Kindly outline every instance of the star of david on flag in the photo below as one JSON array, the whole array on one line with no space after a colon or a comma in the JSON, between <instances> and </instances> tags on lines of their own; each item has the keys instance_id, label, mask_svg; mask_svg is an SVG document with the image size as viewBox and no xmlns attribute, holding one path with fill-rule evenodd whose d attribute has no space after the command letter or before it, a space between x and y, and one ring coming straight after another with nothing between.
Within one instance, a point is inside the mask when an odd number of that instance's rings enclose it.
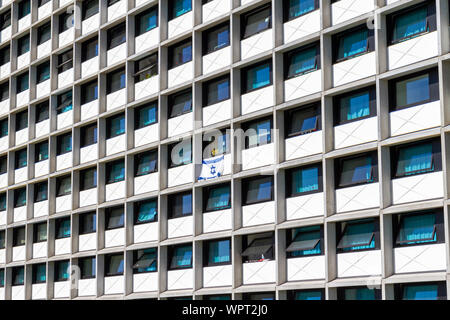
<instances>
[{"instance_id":1,"label":"star of david on flag","mask_svg":"<svg viewBox=\"0 0 450 320\"><path fill-rule=\"evenodd\" d=\"M199 181L202 180L206 180L216 178L221 176L223 172L224 166L224 155L220 155L212 158L202 160L202 168L201 173L198 179Z\"/></svg>"}]
</instances>

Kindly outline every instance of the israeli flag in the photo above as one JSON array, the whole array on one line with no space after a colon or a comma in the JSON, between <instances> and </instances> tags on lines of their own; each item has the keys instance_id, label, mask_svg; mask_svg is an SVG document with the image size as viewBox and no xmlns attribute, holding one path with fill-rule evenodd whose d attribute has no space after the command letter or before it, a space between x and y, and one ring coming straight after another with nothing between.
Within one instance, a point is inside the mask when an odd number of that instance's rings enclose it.
<instances>
[{"instance_id":1,"label":"israeli flag","mask_svg":"<svg viewBox=\"0 0 450 320\"><path fill-rule=\"evenodd\" d=\"M201 173L198 179L199 181L202 180L206 180L216 178L221 176L223 172L224 166L224 155L220 155L215 157L203 160L202 161L202 168Z\"/></svg>"}]
</instances>

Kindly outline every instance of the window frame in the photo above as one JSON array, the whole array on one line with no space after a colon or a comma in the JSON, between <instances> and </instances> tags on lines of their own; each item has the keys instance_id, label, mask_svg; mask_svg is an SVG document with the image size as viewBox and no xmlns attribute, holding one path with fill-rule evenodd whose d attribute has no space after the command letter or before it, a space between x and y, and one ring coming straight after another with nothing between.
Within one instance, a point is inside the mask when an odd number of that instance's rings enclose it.
<instances>
[{"instance_id":1,"label":"window frame","mask_svg":"<svg viewBox=\"0 0 450 320\"><path fill-rule=\"evenodd\" d=\"M120 229L125 227L125 210L123 206L124 205L118 205L120 206L109 207L105 209L105 231ZM117 216L121 216L123 217L119 220L123 220L123 222L122 222L111 227L109 227L110 221L112 214L117 214ZM117 210L121 210L120 215L118 215L119 211Z\"/></svg>"},{"instance_id":2,"label":"window frame","mask_svg":"<svg viewBox=\"0 0 450 320\"><path fill-rule=\"evenodd\" d=\"M48 199L48 185L47 181L44 181L36 183L33 185L34 191L34 199L33 203L36 203L49 200ZM45 192L45 198L42 198L38 197L39 194ZM45 191L40 189L41 186L45 186Z\"/></svg>"},{"instance_id":3,"label":"window frame","mask_svg":"<svg viewBox=\"0 0 450 320\"><path fill-rule=\"evenodd\" d=\"M150 223L158 222L158 201L157 197L152 199L148 199L137 201L133 203L133 224L136 225L140 225ZM149 203L152 202L156 202L156 213L154 216L153 220L151 220L139 221L139 217L140 209L143 204Z\"/></svg>"},{"instance_id":4,"label":"window frame","mask_svg":"<svg viewBox=\"0 0 450 320\"><path fill-rule=\"evenodd\" d=\"M152 125L158 123L158 101L154 101L149 103L135 108L134 111L134 115L135 119L134 123L135 127L134 130L138 130ZM140 112L148 108L150 111L150 109L155 108L155 122L145 125L146 124L142 125L140 123L141 117Z\"/></svg>"},{"instance_id":5,"label":"window frame","mask_svg":"<svg viewBox=\"0 0 450 320\"><path fill-rule=\"evenodd\" d=\"M78 217L79 225L79 235L82 235L96 233L97 229L97 215L95 211L89 211L91 212L80 213ZM85 219L86 220L92 219L92 215L94 217L93 219L95 220L93 224L93 228L88 229L87 226Z\"/></svg>"},{"instance_id":6,"label":"window frame","mask_svg":"<svg viewBox=\"0 0 450 320\"><path fill-rule=\"evenodd\" d=\"M158 172L158 149L151 149L134 155L134 177L138 177L147 175L153 173ZM147 172L142 173L138 173L139 161L146 156L150 156L150 163L153 161L152 158L156 153L155 162L155 167L154 169Z\"/></svg>"},{"instance_id":7,"label":"window frame","mask_svg":"<svg viewBox=\"0 0 450 320\"><path fill-rule=\"evenodd\" d=\"M272 175L268 176L259 176L247 178L242 180L242 196L243 200L242 202L242 206L253 205L255 204L267 202L274 201L274 177L275 176ZM271 195L269 200L264 199L262 200L254 199L256 200L248 200L249 185L251 182L260 180L262 181L267 179L269 179L271 183L271 189L270 191Z\"/></svg>"},{"instance_id":8,"label":"window frame","mask_svg":"<svg viewBox=\"0 0 450 320\"><path fill-rule=\"evenodd\" d=\"M257 125L264 122L269 121L270 128L270 132L269 135L270 139L267 143L261 144L259 136L257 131L257 145L255 146L250 147L250 143L249 138L251 138L247 135L244 136L244 149L247 150L253 148L254 148L273 143L272 131L273 129L273 120L272 116L268 116L268 117L259 118L245 123L242 126L242 128L245 132L250 129L251 126L256 124Z\"/></svg>"},{"instance_id":9,"label":"window frame","mask_svg":"<svg viewBox=\"0 0 450 320\"><path fill-rule=\"evenodd\" d=\"M376 149L375 151L371 151L335 159L334 165L335 171L335 190L351 187L357 186L374 183L377 183L379 178L378 175L378 157ZM342 175L343 163L346 161L348 161L365 157L370 157L372 162L371 165L372 181L370 182L364 181L366 182L358 182L341 184L340 179Z\"/></svg>"},{"instance_id":10,"label":"window frame","mask_svg":"<svg viewBox=\"0 0 450 320\"><path fill-rule=\"evenodd\" d=\"M315 103L291 109L285 111L287 116L285 117L286 139L312 133L317 132L322 130L322 118L321 105L319 101ZM291 119L293 119L293 114L300 112L300 113L309 111L314 110L317 118L316 121L316 125L314 129L311 129L300 131L295 132L291 125Z\"/></svg>"},{"instance_id":11,"label":"window frame","mask_svg":"<svg viewBox=\"0 0 450 320\"><path fill-rule=\"evenodd\" d=\"M193 200L194 202L192 191L183 191L185 192L180 192L173 194L168 195L167 206L167 219L172 219L193 216ZM191 199L190 204L190 212L186 214L183 214L184 207L183 204L183 197L190 195ZM181 210L178 212L174 211L177 204L178 204L177 201L180 201L181 207L180 205ZM180 198L181 200L177 199Z\"/></svg>"},{"instance_id":12,"label":"window frame","mask_svg":"<svg viewBox=\"0 0 450 320\"><path fill-rule=\"evenodd\" d=\"M112 174L112 168L114 165L118 165L120 162L123 166L124 174L122 179L120 180L114 179L110 179L109 174L106 174L106 183L104 184L110 184L119 182L124 181L126 180L125 163L124 159L122 158L116 160L109 162L108 162L105 164L106 168L106 172L110 171ZM109 171L108 169L109 167Z\"/></svg>"},{"instance_id":13,"label":"window frame","mask_svg":"<svg viewBox=\"0 0 450 320\"><path fill-rule=\"evenodd\" d=\"M345 124L362 120L377 116L376 103L376 89L374 86L371 86L353 91L347 92L343 94L333 97L333 118L334 126L344 125ZM365 93L363 92L368 92L369 96L369 115L364 116L359 118L348 120L344 120L340 119L340 113L342 106L342 100L351 96L356 95L360 93Z\"/></svg>"},{"instance_id":14,"label":"window frame","mask_svg":"<svg viewBox=\"0 0 450 320\"><path fill-rule=\"evenodd\" d=\"M146 33L147 32L148 32L159 27L159 23L158 6L153 6L141 12L135 16L135 37L137 37ZM140 24L141 20L146 14L150 14L152 13L155 12L156 20L156 22L155 27L151 28L148 30L144 32L140 32Z\"/></svg>"},{"instance_id":15,"label":"window frame","mask_svg":"<svg viewBox=\"0 0 450 320\"><path fill-rule=\"evenodd\" d=\"M305 13L299 15L295 17L290 18L289 15L289 11L290 7L289 6L289 1L291 0L284 0L283 3L283 23L285 23L294 20L298 18L306 15L315 11L320 8L319 1L320 0L314 0L314 9Z\"/></svg>"},{"instance_id":16,"label":"window frame","mask_svg":"<svg viewBox=\"0 0 450 320\"><path fill-rule=\"evenodd\" d=\"M193 61L193 47L192 40L191 38L187 38L187 39L174 44L169 47L168 48L168 70L174 69L175 68ZM176 55L175 55L174 51L177 49L181 48L185 45L188 45L186 44L190 44L191 52L191 60L189 60L185 62L179 62L174 60Z\"/></svg>"},{"instance_id":17,"label":"window frame","mask_svg":"<svg viewBox=\"0 0 450 320\"><path fill-rule=\"evenodd\" d=\"M202 56L204 56L222 49L230 46L231 44L230 29L230 25L229 20L225 22L217 25L211 28L204 31L202 35ZM217 35L215 32L225 27L228 27L228 44L224 46L217 48L215 48L219 46L217 46L212 49L208 48L209 38L212 35ZM216 37L212 38L216 40Z\"/></svg>"},{"instance_id":18,"label":"window frame","mask_svg":"<svg viewBox=\"0 0 450 320\"><path fill-rule=\"evenodd\" d=\"M250 11L246 12L241 15L241 26L240 39L241 41L249 38L256 35L268 30L272 29L273 25L272 8L271 3L269 3ZM267 28L264 29L256 32L257 33L246 34L246 30L248 23L248 19L252 16L264 11L266 10L269 9L269 20Z\"/></svg>"},{"instance_id":19,"label":"window frame","mask_svg":"<svg viewBox=\"0 0 450 320\"><path fill-rule=\"evenodd\" d=\"M256 63L250 66L244 67L246 68L241 69L241 95L247 94L257 90L259 90L273 85L273 66L272 59L268 59L270 60L265 60L261 62ZM247 88L248 73L249 71L265 64L269 64L269 74L270 82L260 87L254 88Z\"/></svg>"},{"instance_id":20,"label":"window frame","mask_svg":"<svg viewBox=\"0 0 450 320\"><path fill-rule=\"evenodd\" d=\"M68 195L72 194L72 179L70 174L66 175L64 175L56 177L56 197L59 197ZM62 190L60 189L64 186L62 184L65 179L70 179L71 183L71 188L70 192Z\"/></svg>"},{"instance_id":21,"label":"window frame","mask_svg":"<svg viewBox=\"0 0 450 320\"><path fill-rule=\"evenodd\" d=\"M210 80L203 83L202 86L203 87L202 94L202 108L214 105L231 99L231 85L230 76L228 73L227 75L221 76ZM224 80L228 80L228 98L222 100L208 101L208 92L210 92L210 87L221 83L224 83Z\"/></svg>"},{"instance_id":22,"label":"window frame","mask_svg":"<svg viewBox=\"0 0 450 320\"><path fill-rule=\"evenodd\" d=\"M168 249L168 264L167 269L168 271L177 270L192 269L193 267L193 248L192 243L184 243L186 244L182 244L171 246ZM178 266L172 266L172 261L174 258L174 254L177 248L182 248L185 247L190 247L191 251L190 267Z\"/></svg>"},{"instance_id":23,"label":"window frame","mask_svg":"<svg viewBox=\"0 0 450 320\"><path fill-rule=\"evenodd\" d=\"M336 64L345 61L362 56L363 55L375 51L375 47L374 32L372 29L367 28L366 23L347 30L343 31L332 36L332 64ZM350 56L338 58L339 51L339 46L341 39L354 33L361 31L364 31L367 30L366 50L362 52L357 53Z\"/></svg>"},{"instance_id":24,"label":"window frame","mask_svg":"<svg viewBox=\"0 0 450 320\"><path fill-rule=\"evenodd\" d=\"M192 12L193 9L192 2L191 0L191 8L190 10L185 12L180 15L176 16L174 14L174 2L178 0L172 0L168 2L168 21L170 21L174 19L178 18L190 12ZM182 1L184 0L180 0Z\"/></svg>"},{"instance_id":25,"label":"window frame","mask_svg":"<svg viewBox=\"0 0 450 320\"><path fill-rule=\"evenodd\" d=\"M320 46L320 42L314 42L316 43L309 44L289 51L284 54L284 80L290 80L321 69ZM289 69L292 64L292 60L295 55L314 48L316 50L315 61L315 68L291 75L289 75ZM313 1L319 1L315 0Z\"/></svg>"},{"instance_id":26,"label":"window frame","mask_svg":"<svg viewBox=\"0 0 450 320\"><path fill-rule=\"evenodd\" d=\"M339 254L352 252L356 252L371 251L380 250L380 231L379 220L376 216L372 218L368 218L353 220L338 222L336 230L336 253ZM374 248L369 248L354 250L344 250L347 248L351 248L356 246L352 246L343 248L338 248L339 244L346 232L349 225L361 224L365 224L369 222L373 222L374 230L372 233L372 237L370 242L374 241ZM355 245L358 246L363 246L361 245Z\"/></svg>"},{"instance_id":27,"label":"window frame","mask_svg":"<svg viewBox=\"0 0 450 320\"><path fill-rule=\"evenodd\" d=\"M318 193L323 193L323 172L322 163L318 163L308 164L308 165L297 167L290 168L286 170L285 181L286 179L286 198L291 198L313 194ZM293 192L292 187L293 177L293 173L300 170L310 169L313 168L318 168L318 189L309 191L301 192Z\"/></svg>"},{"instance_id":28,"label":"window frame","mask_svg":"<svg viewBox=\"0 0 450 320\"><path fill-rule=\"evenodd\" d=\"M232 204L231 195L232 194L231 187L230 183L220 183L222 184L218 184L204 187L202 191L203 195L203 213L217 212L218 211L231 209L232 208ZM224 187L228 187L228 204L225 206L220 207L213 209L208 209L207 204L209 199L211 195L211 191L217 189L222 188Z\"/></svg>"},{"instance_id":29,"label":"window frame","mask_svg":"<svg viewBox=\"0 0 450 320\"><path fill-rule=\"evenodd\" d=\"M33 225L33 243L40 243L47 242L48 240L48 233L47 222L41 222ZM45 224L46 235L45 240L39 240L38 235L38 228L44 226Z\"/></svg>"},{"instance_id":30,"label":"window frame","mask_svg":"<svg viewBox=\"0 0 450 320\"><path fill-rule=\"evenodd\" d=\"M232 264L231 243L231 238L218 238L220 239L215 239L209 240L204 242L203 253L203 267L223 266ZM215 262L211 262L210 259L209 249L212 244L215 243L223 242L224 241L228 241L229 246L228 247L228 253L229 261Z\"/></svg>"}]
</instances>

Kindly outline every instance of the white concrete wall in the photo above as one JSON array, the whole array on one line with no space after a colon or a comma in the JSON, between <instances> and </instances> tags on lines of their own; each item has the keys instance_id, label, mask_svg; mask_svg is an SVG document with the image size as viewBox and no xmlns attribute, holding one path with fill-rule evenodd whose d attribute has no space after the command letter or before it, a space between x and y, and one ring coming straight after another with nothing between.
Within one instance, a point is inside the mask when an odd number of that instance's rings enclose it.
<instances>
[{"instance_id":1,"label":"white concrete wall","mask_svg":"<svg viewBox=\"0 0 450 320\"><path fill-rule=\"evenodd\" d=\"M289 21L283 24L284 36L284 43L286 43L297 40L314 33L320 31L320 23L321 19L320 14L320 10L318 9Z\"/></svg>"},{"instance_id":2,"label":"white concrete wall","mask_svg":"<svg viewBox=\"0 0 450 320\"><path fill-rule=\"evenodd\" d=\"M32 300L45 299L47 298L47 284L45 283L39 283L37 284L32 284L32 296L31 298Z\"/></svg>"},{"instance_id":3,"label":"white concrete wall","mask_svg":"<svg viewBox=\"0 0 450 320\"><path fill-rule=\"evenodd\" d=\"M48 200L44 200L44 201L35 202L33 205L33 217L35 218L39 217L46 216L49 214L49 204Z\"/></svg>"},{"instance_id":4,"label":"white concrete wall","mask_svg":"<svg viewBox=\"0 0 450 320\"><path fill-rule=\"evenodd\" d=\"M223 265L206 267L203 268L203 287L215 287L232 286L232 264L227 265Z\"/></svg>"},{"instance_id":5,"label":"white concrete wall","mask_svg":"<svg viewBox=\"0 0 450 320\"><path fill-rule=\"evenodd\" d=\"M373 0L360 0L356 2L352 0L341 0L331 4L331 10L332 16L331 14L332 25L338 24L353 18L369 12L375 9Z\"/></svg>"},{"instance_id":6,"label":"white concrete wall","mask_svg":"<svg viewBox=\"0 0 450 320\"><path fill-rule=\"evenodd\" d=\"M189 289L193 287L193 268L188 268L190 269L170 270L167 273L167 290Z\"/></svg>"},{"instance_id":7,"label":"white concrete wall","mask_svg":"<svg viewBox=\"0 0 450 320\"><path fill-rule=\"evenodd\" d=\"M135 53L140 53L145 51L157 45L158 45L160 39L159 35L160 31L159 27L156 27L140 35L135 38Z\"/></svg>"},{"instance_id":8,"label":"white concrete wall","mask_svg":"<svg viewBox=\"0 0 450 320\"><path fill-rule=\"evenodd\" d=\"M344 253L337 254L337 261L338 277L344 277L367 276L376 276L381 275L382 270L381 263L381 250L370 250L368 251L360 251Z\"/></svg>"},{"instance_id":9,"label":"white concrete wall","mask_svg":"<svg viewBox=\"0 0 450 320\"><path fill-rule=\"evenodd\" d=\"M69 238L56 239L55 242L55 255L70 254L71 252L71 237L67 237Z\"/></svg>"},{"instance_id":10,"label":"white concrete wall","mask_svg":"<svg viewBox=\"0 0 450 320\"><path fill-rule=\"evenodd\" d=\"M93 205L97 204L97 188L93 188L82 191L80 191L79 196L79 207L81 207Z\"/></svg>"},{"instance_id":11,"label":"white concrete wall","mask_svg":"<svg viewBox=\"0 0 450 320\"><path fill-rule=\"evenodd\" d=\"M231 45L205 55L202 58L202 62L203 74L207 74L226 67L231 64Z\"/></svg>"},{"instance_id":12,"label":"white concrete wall","mask_svg":"<svg viewBox=\"0 0 450 320\"><path fill-rule=\"evenodd\" d=\"M151 125L138 129L134 131L134 143L135 147L137 147L154 142L159 140L159 123L156 123Z\"/></svg>"},{"instance_id":13,"label":"white concrete wall","mask_svg":"<svg viewBox=\"0 0 450 320\"><path fill-rule=\"evenodd\" d=\"M222 210L204 213L203 214L203 233L213 232L217 231L226 230L232 230L232 214L231 209L225 209L227 210Z\"/></svg>"},{"instance_id":14,"label":"white concrete wall","mask_svg":"<svg viewBox=\"0 0 450 320\"><path fill-rule=\"evenodd\" d=\"M215 0L202 5L202 22L204 23L212 20L224 14L228 13L231 9L231 4L230 0Z\"/></svg>"},{"instance_id":15,"label":"white concrete wall","mask_svg":"<svg viewBox=\"0 0 450 320\"><path fill-rule=\"evenodd\" d=\"M55 211L58 212L68 211L72 209L72 196L70 193L69 195L59 196L61 197L56 197L56 204Z\"/></svg>"},{"instance_id":16,"label":"white concrete wall","mask_svg":"<svg viewBox=\"0 0 450 320\"><path fill-rule=\"evenodd\" d=\"M120 107L126 104L126 87L111 93L106 96L107 103L106 106L107 111L109 111Z\"/></svg>"},{"instance_id":17,"label":"white concrete wall","mask_svg":"<svg viewBox=\"0 0 450 320\"><path fill-rule=\"evenodd\" d=\"M151 173L146 175L138 176L134 178L134 193L135 195L149 192L159 190L159 172L154 172L156 173Z\"/></svg>"},{"instance_id":18,"label":"white concrete wall","mask_svg":"<svg viewBox=\"0 0 450 320\"><path fill-rule=\"evenodd\" d=\"M125 243L125 229L123 228L116 228L118 229L106 230L105 233L105 248L108 247L123 246Z\"/></svg>"},{"instance_id":19,"label":"white concrete wall","mask_svg":"<svg viewBox=\"0 0 450 320\"><path fill-rule=\"evenodd\" d=\"M114 183L106 184L105 196L105 200L107 201L111 201L126 197L125 196L125 189L126 185L124 180L122 181L116 182Z\"/></svg>"},{"instance_id":20,"label":"white concrete wall","mask_svg":"<svg viewBox=\"0 0 450 320\"><path fill-rule=\"evenodd\" d=\"M307 257L309 256L291 258L287 259L287 281L301 281L306 280L325 279L325 272L326 264L324 254L319 256L315 256Z\"/></svg>"},{"instance_id":21,"label":"white concrete wall","mask_svg":"<svg viewBox=\"0 0 450 320\"><path fill-rule=\"evenodd\" d=\"M408 133L431 128L440 126L441 122L440 100L428 103L395 111L389 113L390 127L390 135L395 136Z\"/></svg>"},{"instance_id":22,"label":"white concrete wall","mask_svg":"<svg viewBox=\"0 0 450 320\"><path fill-rule=\"evenodd\" d=\"M323 149L322 144L322 131L317 131L310 133L296 136L285 139L285 156L287 161L298 158L305 157L310 155L322 153Z\"/></svg>"},{"instance_id":23,"label":"white concrete wall","mask_svg":"<svg viewBox=\"0 0 450 320\"><path fill-rule=\"evenodd\" d=\"M78 280L78 296L82 297L85 296L96 296L97 294L97 283L96 278L92 278L94 279L82 279Z\"/></svg>"},{"instance_id":24,"label":"white concrete wall","mask_svg":"<svg viewBox=\"0 0 450 320\"><path fill-rule=\"evenodd\" d=\"M95 30L97 30L100 24L100 14L98 13L82 21L81 32L82 30L82 35L88 34L89 33Z\"/></svg>"},{"instance_id":25,"label":"white concrete wall","mask_svg":"<svg viewBox=\"0 0 450 320\"><path fill-rule=\"evenodd\" d=\"M193 14L192 10L176 18L169 21L168 24L168 38L172 38L193 28Z\"/></svg>"},{"instance_id":26,"label":"white concrete wall","mask_svg":"<svg viewBox=\"0 0 450 320\"><path fill-rule=\"evenodd\" d=\"M319 69L284 81L284 93L285 101L301 98L321 91L322 87L321 83L322 81L322 71Z\"/></svg>"},{"instance_id":27,"label":"white concrete wall","mask_svg":"<svg viewBox=\"0 0 450 320\"><path fill-rule=\"evenodd\" d=\"M48 246L46 241L44 242L33 243L33 247L32 254L33 259L40 258L46 258L47 256L47 250Z\"/></svg>"},{"instance_id":28,"label":"white concrete wall","mask_svg":"<svg viewBox=\"0 0 450 320\"><path fill-rule=\"evenodd\" d=\"M133 277L133 292L146 292L157 291L158 289L158 272L147 272L149 273L144 273L134 274Z\"/></svg>"},{"instance_id":29,"label":"white concrete wall","mask_svg":"<svg viewBox=\"0 0 450 320\"><path fill-rule=\"evenodd\" d=\"M343 212L359 210L363 209L379 207L380 203L379 190L379 182L375 183L372 183L354 186L345 188L337 189L335 194L336 196L336 212L339 213Z\"/></svg>"},{"instance_id":30,"label":"white concrete wall","mask_svg":"<svg viewBox=\"0 0 450 320\"><path fill-rule=\"evenodd\" d=\"M136 225L134 226L133 235L133 243L136 243L152 241L157 241L158 239L158 222L149 222L151 223L147 223Z\"/></svg>"},{"instance_id":31,"label":"white concrete wall","mask_svg":"<svg viewBox=\"0 0 450 320\"><path fill-rule=\"evenodd\" d=\"M441 243L439 244L431 244L417 245L394 248L394 259L395 273L424 272L442 270L446 270L447 266L446 259L446 252L445 243Z\"/></svg>"},{"instance_id":32,"label":"white concrete wall","mask_svg":"<svg viewBox=\"0 0 450 320\"><path fill-rule=\"evenodd\" d=\"M112 5L107 8L107 13L108 21L111 21L125 14L127 10L127 2L124 0L122 0Z\"/></svg>"},{"instance_id":33,"label":"white concrete wall","mask_svg":"<svg viewBox=\"0 0 450 320\"><path fill-rule=\"evenodd\" d=\"M272 49L273 45L273 33L272 28L261 32L245 39L241 40L241 60L247 59L256 55Z\"/></svg>"},{"instance_id":34,"label":"white concrete wall","mask_svg":"<svg viewBox=\"0 0 450 320\"><path fill-rule=\"evenodd\" d=\"M269 202L255 203L257 204L247 205L242 207L242 223L243 227L247 227L257 225L273 223L275 222L275 201L267 201Z\"/></svg>"},{"instance_id":35,"label":"white concrete wall","mask_svg":"<svg viewBox=\"0 0 450 320\"><path fill-rule=\"evenodd\" d=\"M286 199L286 219L289 220L301 219L313 217L318 216L324 216L325 212L324 203L324 195L323 191L318 193L314 193L292 197Z\"/></svg>"},{"instance_id":36,"label":"white concrete wall","mask_svg":"<svg viewBox=\"0 0 450 320\"><path fill-rule=\"evenodd\" d=\"M333 64L332 68L333 70L333 86L335 87L359 80L365 78L375 75L376 71L376 54L374 51L362 55L357 57L351 58L347 60ZM348 1L346 0L342 0L338 2L344 1Z\"/></svg>"},{"instance_id":37,"label":"white concrete wall","mask_svg":"<svg viewBox=\"0 0 450 320\"><path fill-rule=\"evenodd\" d=\"M398 204L444 197L443 196L443 171L417 175L395 179L392 180L392 200L393 204Z\"/></svg>"},{"instance_id":38,"label":"white concrete wall","mask_svg":"<svg viewBox=\"0 0 450 320\"><path fill-rule=\"evenodd\" d=\"M168 222L168 238L173 238L185 236L190 235L192 235L193 231L193 217L191 214L190 216L180 217L176 218L168 219L167 224Z\"/></svg>"},{"instance_id":39,"label":"white concrete wall","mask_svg":"<svg viewBox=\"0 0 450 320\"><path fill-rule=\"evenodd\" d=\"M268 260L264 261L258 262L243 263L243 284L245 285L250 284L271 283L276 281L276 261L272 260Z\"/></svg>"},{"instance_id":40,"label":"white concrete wall","mask_svg":"<svg viewBox=\"0 0 450 320\"><path fill-rule=\"evenodd\" d=\"M202 110L203 127L211 125L223 121L231 119L231 100L229 99L212 105L204 107Z\"/></svg>"},{"instance_id":41,"label":"white concrete wall","mask_svg":"<svg viewBox=\"0 0 450 320\"><path fill-rule=\"evenodd\" d=\"M193 62L191 61L186 63L185 63L169 70L168 71L168 88L173 87L185 82L190 81L193 79L194 73L193 66Z\"/></svg>"},{"instance_id":42,"label":"white concrete wall","mask_svg":"<svg viewBox=\"0 0 450 320\"><path fill-rule=\"evenodd\" d=\"M193 165L192 163L190 164L184 165L168 169L168 187L171 187L192 182L193 178Z\"/></svg>"},{"instance_id":43,"label":"white concrete wall","mask_svg":"<svg viewBox=\"0 0 450 320\"><path fill-rule=\"evenodd\" d=\"M168 119L168 137L171 137L185 133L190 131L193 130L193 113L191 110L191 112L172 118Z\"/></svg>"},{"instance_id":44,"label":"white concrete wall","mask_svg":"<svg viewBox=\"0 0 450 320\"><path fill-rule=\"evenodd\" d=\"M273 106L274 104L274 96L273 85L252 91L241 96L241 114L244 115Z\"/></svg>"},{"instance_id":45,"label":"white concrete wall","mask_svg":"<svg viewBox=\"0 0 450 320\"><path fill-rule=\"evenodd\" d=\"M104 293L105 295L114 294L122 294L124 291L124 284L125 280L123 275L118 275L120 276L109 276L104 278Z\"/></svg>"},{"instance_id":46,"label":"white concrete wall","mask_svg":"<svg viewBox=\"0 0 450 320\"><path fill-rule=\"evenodd\" d=\"M94 250L97 248L97 235L94 231L94 233L79 235L79 251L83 251Z\"/></svg>"},{"instance_id":47,"label":"white concrete wall","mask_svg":"<svg viewBox=\"0 0 450 320\"><path fill-rule=\"evenodd\" d=\"M375 141L378 139L378 124L377 117L372 117L357 121L351 122L334 127L334 143L335 149L343 148L368 142Z\"/></svg>"},{"instance_id":48,"label":"white concrete wall","mask_svg":"<svg viewBox=\"0 0 450 320\"><path fill-rule=\"evenodd\" d=\"M135 100L143 99L144 98L154 94L158 92L159 90L159 75L155 75L150 78L146 79L135 84Z\"/></svg>"},{"instance_id":49,"label":"white concrete wall","mask_svg":"<svg viewBox=\"0 0 450 320\"><path fill-rule=\"evenodd\" d=\"M242 170L247 170L255 168L274 164L274 154L275 156L274 147L274 143L269 143L271 144L267 144L247 149L242 150Z\"/></svg>"}]
</instances>

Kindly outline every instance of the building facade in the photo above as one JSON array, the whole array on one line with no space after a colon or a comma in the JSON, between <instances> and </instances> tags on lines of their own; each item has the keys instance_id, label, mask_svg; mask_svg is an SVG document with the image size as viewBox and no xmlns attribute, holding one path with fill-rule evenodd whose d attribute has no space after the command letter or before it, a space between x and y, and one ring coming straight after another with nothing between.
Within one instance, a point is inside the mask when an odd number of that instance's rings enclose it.
<instances>
[{"instance_id":1,"label":"building facade","mask_svg":"<svg viewBox=\"0 0 450 320\"><path fill-rule=\"evenodd\" d=\"M448 298L449 231L450 65L449 0L95 0L1 0L0 15L0 299L280 299L444 299ZM217 160L219 165L206 168L212 179L200 179L207 159Z\"/></svg>"}]
</instances>

